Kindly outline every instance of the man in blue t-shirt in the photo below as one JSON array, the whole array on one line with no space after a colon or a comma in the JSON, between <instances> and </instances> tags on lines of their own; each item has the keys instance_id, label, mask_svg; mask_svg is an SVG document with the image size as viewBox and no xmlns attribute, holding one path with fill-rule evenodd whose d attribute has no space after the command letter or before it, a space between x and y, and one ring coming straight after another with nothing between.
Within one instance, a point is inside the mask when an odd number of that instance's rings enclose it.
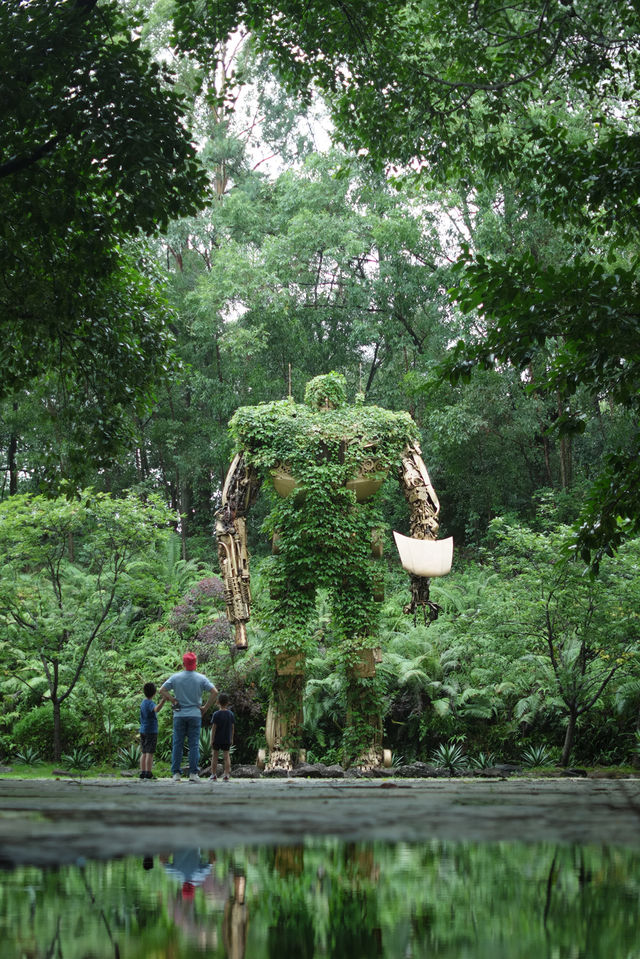
<instances>
[{"instance_id":1,"label":"man in blue t-shirt","mask_svg":"<svg viewBox=\"0 0 640 959\"><path fill-rule=\"evenodd\" d=\"M189 755L189 781L199 782L199 741L202 716L214 702L218 694L217 690L207 677L196 671L197 658L194 652L186 652L183 657L184 670L169 677L159 690L160 697L171 701L174 706L172 756L171 770L173 781L179 782L181 778L181 763L185 737L188 741ZM202 703L202 693L209 691L209 697L204 707Z\"/></svg>"}]
</instances>

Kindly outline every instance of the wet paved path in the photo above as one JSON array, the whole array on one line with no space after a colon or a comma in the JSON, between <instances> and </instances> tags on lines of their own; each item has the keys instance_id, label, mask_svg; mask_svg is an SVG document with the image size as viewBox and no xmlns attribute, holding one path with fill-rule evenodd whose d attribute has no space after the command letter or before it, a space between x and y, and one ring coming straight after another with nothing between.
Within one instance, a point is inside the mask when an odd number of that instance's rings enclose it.
<instances>
[{"instance_id":1,"label":"wet paved path","mask_svg":"<svg viewBox=\"0 0 640 959\"><path fill-rule=\"evenodd\" d=\"M161 851L193 846L217 848L241 845L292 844L311 837L332 836L345 840L425 841L435 839L489 841L549 841L566 843L615 844L640 848L640 780L536 780L516 779L493 782L475 780L238 780L227 783L152 781L106 779L0 780L0 864L7 866L19 863L45 864L68 863L84 858L111 858L124 855L153 855Z\"/></svg>"}]
</instances>

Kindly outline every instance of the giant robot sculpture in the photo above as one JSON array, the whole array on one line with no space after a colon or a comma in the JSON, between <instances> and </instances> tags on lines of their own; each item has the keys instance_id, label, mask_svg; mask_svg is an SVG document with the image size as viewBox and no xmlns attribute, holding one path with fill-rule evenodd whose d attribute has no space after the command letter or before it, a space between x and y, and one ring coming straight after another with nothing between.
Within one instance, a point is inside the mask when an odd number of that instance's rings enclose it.
<instances>
[{"instance_id":1,"label":"giant robot sculpture","mask_svg":"<svg viewBox=\"0 0 640 959\"><path fill-rule=\"evenodd\" d=\"M390 762L382 744L381 714L385 692L375 668L382 658L375 639L382 577L379 565L383 536L375 495L390 472L397 471L410 511L410 538L394 533L403 566L411 575L411 598L404 611L416 615L421 608L426 620L435 620L439 609L429 598L429 578L450 572L453 540L437 540L439 504L421 456L416 425L408 413L346 403L345 378L331 373L308 382L303 405L287 400L238 409L229 425L238 447L223 488L221 506L216 515L216 531L228 620L234 625L237 649L246 649L251 602L246 519L264 480L271 491L273 509L264 526L273 537L269 608L265 618L275 669L266 726L267 767L290 768L302 752L303 699L306 657L316 642L310 629L318 587L328 590L332 612L332 644L326 653L345 679L346 707L335 720L343 730L344 761L367 769Z\"/></svg>"}]
</instances>

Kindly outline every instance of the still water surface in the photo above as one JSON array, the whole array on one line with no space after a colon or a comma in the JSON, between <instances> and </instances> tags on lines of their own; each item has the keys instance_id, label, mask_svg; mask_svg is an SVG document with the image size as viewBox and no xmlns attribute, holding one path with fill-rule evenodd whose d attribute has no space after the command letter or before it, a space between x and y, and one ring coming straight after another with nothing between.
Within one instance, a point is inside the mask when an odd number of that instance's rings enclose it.
<instances>
[{"instance_id":1,"label":"still water surface","mask_svg":"<svg viewBox=\"0 0 640 959\"><path fill-rule=\"evenodd\" d=\"M514 959L640 959L640 851L617 848L545 844L432 842L417 844L352 843L320 839L300 846L247 848L220 851L193 848L147 857L83 863L54 870L25 866L0 874L0 951L3 959L157 959L207 956L213 959L284 959L398 957L455 957L459 959Z\"/></svg>"}]
</instances>

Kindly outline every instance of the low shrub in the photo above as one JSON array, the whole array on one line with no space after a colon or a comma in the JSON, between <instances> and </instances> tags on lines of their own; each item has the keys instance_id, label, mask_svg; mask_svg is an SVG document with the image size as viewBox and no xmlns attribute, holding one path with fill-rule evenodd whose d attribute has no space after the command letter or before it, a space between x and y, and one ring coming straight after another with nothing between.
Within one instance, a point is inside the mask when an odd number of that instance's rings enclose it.
<instances>
[{"instance_id":1,"label":"low shrub","mask_svg":"<svg viewBox=\"0 0 640 959\"><path fill-rule=\"evenodd\" d=\"M53 736L54 726L52 705L48 704L33 709L15 724L12 732L12 736L16 749L23 752L28 747L37 751L45 758L53 758ZM78 719L67 711L61 710L61 747L63 754L71 751L82 734L82 726Z\"/></svg>"}]
</instances>

